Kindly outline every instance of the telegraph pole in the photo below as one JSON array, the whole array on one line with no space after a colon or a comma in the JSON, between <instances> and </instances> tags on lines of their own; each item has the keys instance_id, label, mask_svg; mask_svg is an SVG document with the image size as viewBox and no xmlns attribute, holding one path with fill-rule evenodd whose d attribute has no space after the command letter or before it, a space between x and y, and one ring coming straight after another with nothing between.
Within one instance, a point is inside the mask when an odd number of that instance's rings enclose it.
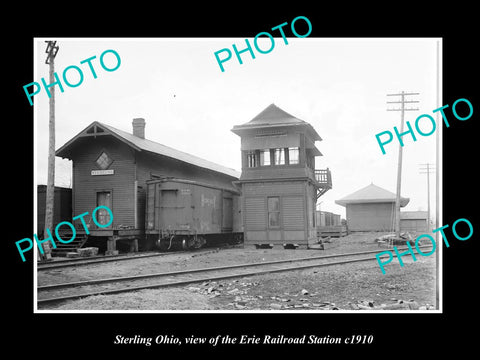
<instances>
[{"instance_id":1,"label":"telegraph pole","mask_svg":"<svg viewBox=\"0 0 480 360\"><path fill-rule=\"evenodd\" d=\"M400 143L399 146L398 165L397 172L397 188L396 195L395 230L395 235L396 239L400 239L400 214L401 184L402 162L402 157L403 147ZM416 95L420 94L411 92L409 93L402 91L401 93L391 94L387 94L387 96L401 96L400 101L387 101L387 104L392 104L397 103L402 104L400 108L387 109L387 111L401 111L401 115L400 134L403 134L404 124L404 115L405 111L417 111L419 108L406 108L405 105L407 103L417 103L420 101L412 100L406 100L404 96Z\"/></svg>"},{"instance_id":2,"label":"telegraph pole","mask_svg":"<svg viewBox=\"0 0 480 360\"><path fill-rule=\"evenodd\" d=\"M428 232L429 234L431 229L430 222L430 187L429 174L434 172L433 171L435 170L434 165L430 164L431 163L428 163L424 164L420 164L421 168L420 169L420 174L427 174L427 200L428 204L427 209L427 227Z\"/></svg>"},{"instance_id":3,"label":"telegraph pole","mask_svg":"<svg viewBox=\"0 0 480 360\"><path fill-rule=\"evenodd\" d=\"M442 126L439 126L439 128L436 132L436 185L435 194L436 192L435 200L436 207L435 218L435 226L437 230L440 226L439 227L440 218L439 210L440 204L440 173L438 168L442 166L442 162L440 160L440 133L442 130ZM436 53L436 96L437 108L440 107L440 41L437 40ZM441 246L438 246L438 250L435 252L436 260L436 309L439 309L439 287L440 280L439 265ZM438 125L440 122L439 115L437 111L436 116L436 121ZM438 232L435 232L435 239L437 245L438 243Z\"/></svg>"},{"instance_id":4,"label":"telegraph pole","mask_svg":"<svg viewBox=\"0 0 480 360\"><path fill-rule=\"evenodd\" d=\"M51 95L49 99L49 140L48 163L48 171L47 180L46 199L45 222L44 235L44 239L48 236L47 229L52 231L53 227L54 197L55 162L55 89L54 91L55 86L51 86L53 87L49 90ZM47 45L46 51L47 55L45 63L49 65L49 76L50 84L54 83L55 80L54 75L54 60L59 48L56 44L56 41L46 41ZM41 260L47 261L51 259L51 250L49 242L44 242L42 246L44 254L40 256Z\"/></svg>"}]
</instances>

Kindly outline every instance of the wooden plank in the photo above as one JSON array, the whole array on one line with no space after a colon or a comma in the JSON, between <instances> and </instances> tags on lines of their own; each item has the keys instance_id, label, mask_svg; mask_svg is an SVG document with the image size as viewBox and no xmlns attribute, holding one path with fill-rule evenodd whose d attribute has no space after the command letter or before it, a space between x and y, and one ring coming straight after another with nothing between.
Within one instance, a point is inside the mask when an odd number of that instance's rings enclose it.
<instances>
[{"instance_id":1,"label":"wooden plank","mask_svg":"<svg viewBox=\"0 0 480 360\"><path fill-rule=\"evenodd\" d=\"M325 226L317 227L317 235L321 237L323 236L340 237L346 236L348 233L346 227L341 225L337 225L339 226Z\"/></svg>"},{"instance_id":2,"label":"wooden plank","mask_svg":"<svg viewBox=\"0 0 480 360\"><path fill-rule=\"evenodd\" d=\"M282 200L283 208L283 221L284 229L293 230L303 230L305 225L304 203L304 199L300 196L294 197L289 196L285 196Z\"/></svg>"},{"instance_id":3,"label":"wooden plank","mask_svg":"<svg viewBox=\"0 0 480 360\"><path fill-rule=\"evenodd\" d=\"M250 230L257 229L266 229L266 214L265 197L246 197L245 200L245 214L246 229Z\"/></svg>"}]
</instances>

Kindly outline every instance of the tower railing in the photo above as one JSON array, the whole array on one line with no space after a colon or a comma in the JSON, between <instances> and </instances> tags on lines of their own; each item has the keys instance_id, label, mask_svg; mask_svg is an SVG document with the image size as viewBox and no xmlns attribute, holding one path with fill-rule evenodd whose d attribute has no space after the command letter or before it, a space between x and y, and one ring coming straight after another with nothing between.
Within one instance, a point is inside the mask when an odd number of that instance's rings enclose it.
<instances>
[{"instance_id":1,"label":"tower railing","mask_svg":"<svg viewBox=\"0 0 480 360\"><path fill-rule=\"evenodd\" d=\"M315 180L319 183L322 188L331 189L332 187L332 182L331 173L329 169L327 168L328 169L315 170Z\"/></svg>"}]
</instances>

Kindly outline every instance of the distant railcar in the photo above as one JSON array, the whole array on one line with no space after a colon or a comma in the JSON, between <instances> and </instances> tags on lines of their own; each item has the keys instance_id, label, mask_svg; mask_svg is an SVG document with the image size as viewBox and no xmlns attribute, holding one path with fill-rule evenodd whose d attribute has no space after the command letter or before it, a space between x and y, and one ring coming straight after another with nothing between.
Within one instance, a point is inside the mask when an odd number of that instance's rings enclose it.
<instances>
[{"instance_id":1,"label":"distant railcar","mask_svg":"<svg viewBox=\"0 0 480 360\"><path fill-rule=\"evenodd\" d=\"M233 184L229 187L221 187L209 184L190 180L175 178L162 178L147 181L146 221L146 234L149 242L154 242L156 246L162 250L199 248L206 244L225 243L237 243L243 241L243 231L242 227L240 193Z\"/></svg>"},{"instance_id":2,"label":"distant railcar","mask_svg":"<svg viewBox=\"0 0 480 360\"><path fill-rule=\"evenodd\" d=\"M65 221L72 222L72 188L67 188L55 186L54 191L53 224L54 228L50 230L53 232L56 225L61 222ZM43 235L45 223L46 197L46 185L37 185L37 235L43 240Z\"/></svg>"}]
</instances>

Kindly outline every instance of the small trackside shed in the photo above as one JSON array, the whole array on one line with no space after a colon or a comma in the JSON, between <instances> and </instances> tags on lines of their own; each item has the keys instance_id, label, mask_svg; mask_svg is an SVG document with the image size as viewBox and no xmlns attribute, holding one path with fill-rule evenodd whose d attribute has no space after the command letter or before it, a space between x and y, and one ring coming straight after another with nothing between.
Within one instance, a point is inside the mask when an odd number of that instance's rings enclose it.
<instances>
[{"instance_id":1,"label":"small trackside shed","mask_svg":"<svg viewBox=\"0 0 480 360\"><path fill-rule=\"evenodd\" d=\"M315 223L315 210L317 199L332 187L331 176L329 169L317 170L315 166L315 157L322 155L314 143L321 140L320 136L310 124L289 114L272 103L249 122L234 126L231 131L241 137L242 174L239 182L243 200L242 209L244 229L244 245L248 247L267 245L282 246L294 246L305 248L317 242Z\"/></svg>"},{"instance_id":2,"label":"small trackside shed","mask_svg":"<svg viewBox=\"0 0 480 360\"><path fill-rule=\"evenodd\" d=\"M395 208L396 196L395 194L372 183L365 187L341 199L335 201L335 203L346 207L346 214L347 226L349 231L391 231L394 229L395 215ZM401 197L400 206L405 207L409 202L409 198Z\"/></svg>"},{"instance_id":3,"label":"small trackside shed","mask_svg":"<svg viewBox=\"0 0 480 360\"><path fill-rule=\"evenodd\" d=\"M141 118L133 119L133 132L129 133L109 125L94 121L55 152L57 156L69 159L73 162L72 200L73 216L87 212L91 215L92 210L101 205L109 207L113 214L113 222L109 228L97 228L91 219L87 219L91 237L100 238L107 242L107 254L116 253L116 241L129 242L132 250L138 250L138 240L147 249L151 245L146 241L145 230L146 182L153 177L173 177L198 181L219 186L238 180L240 174L234 170L174 149L145 138L145 120ZM108 213L102 214L103 209L98 211L96 217L100 224L106 224L110 221ZM79 226L81 231L82 224L74 224Z\"/></svg>"},{"instance_id":4,"label":"small trackside shed","mask_svg":"<svg viewBox=\"0 0 480 360\"><path fill-rule=\"evenodd\" d=\"M416 232L428 232L427 211L402 211L400 214L400 227L401 231Z\"/></svg>"}]
</instances>

